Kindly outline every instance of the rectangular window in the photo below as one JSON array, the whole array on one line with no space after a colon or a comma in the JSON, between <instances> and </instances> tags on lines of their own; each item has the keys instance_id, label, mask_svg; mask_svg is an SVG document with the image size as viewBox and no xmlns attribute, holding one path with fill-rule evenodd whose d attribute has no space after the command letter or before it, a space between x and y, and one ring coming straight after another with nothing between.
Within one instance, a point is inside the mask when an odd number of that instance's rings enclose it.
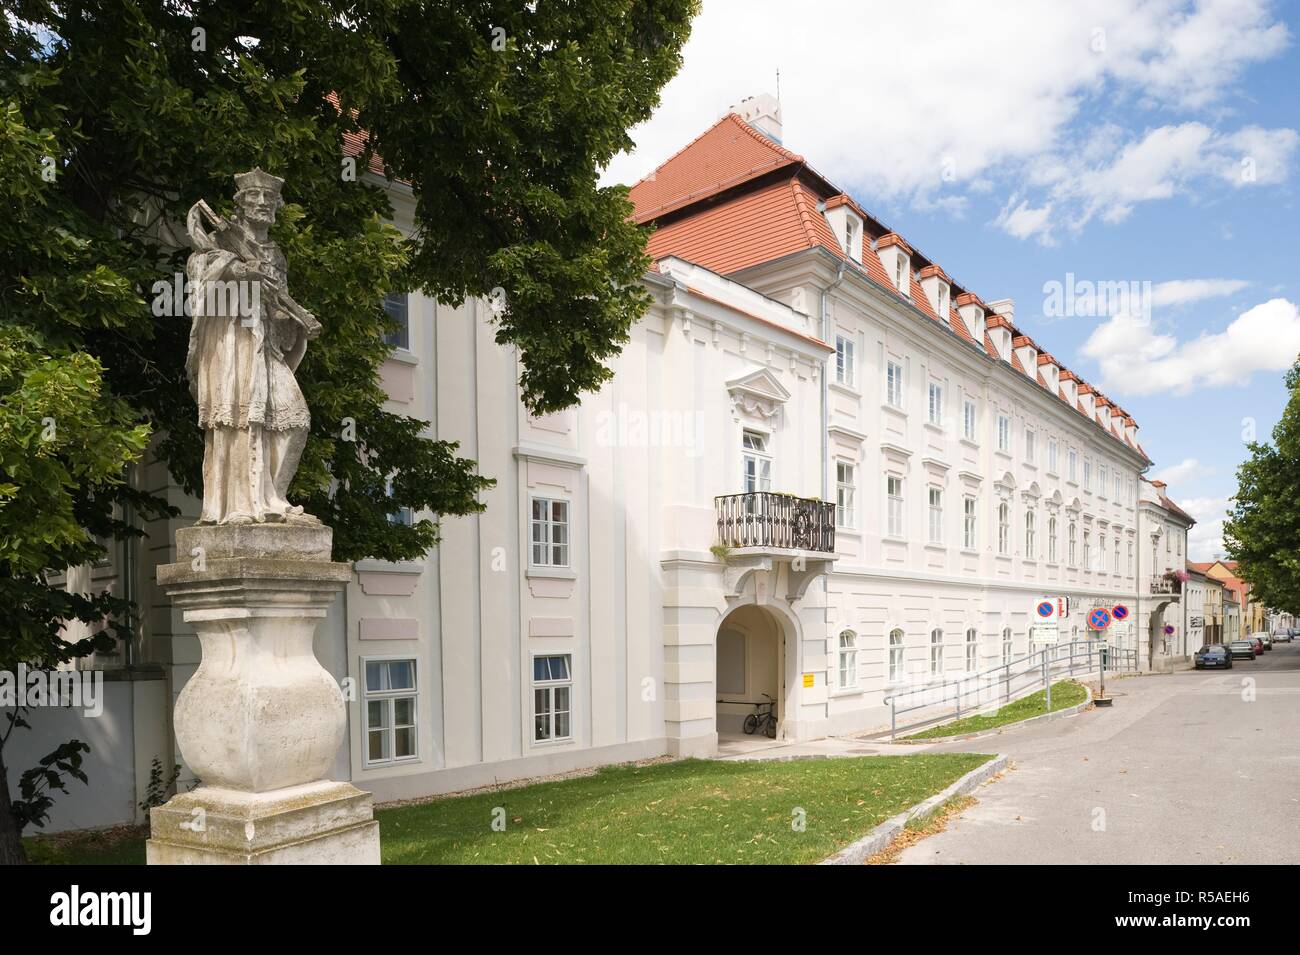
<instances>
[{"instance_id":1,"label":"rectangular window","mask_svg":"<svg viewBox=\"0 0 1300 955\"><path fill-rule=\"evenodd\" d=\"M416 661L412 659L396 660L364 660L366 764L372 765L417 759L416 737L417 729L416 713L417 705Z\"/></svg>"},{"instance_id":2,"label":"rectangular window","mask_svg":"<svg viewBox=\"0 0 1300 955\"><path fill-rule=\"evenodd\" d=\"M978 632L973 628L966 630L966 655L965 663L967 672L972 673L976 671L978 662Z\"/></svg>"},{"instance_id":3,"label":"rectangular window","mask_svg":"<svg viewBox=\"0 0 1300 955\"><path fill-rule=\"evenodd\" d=\"M1121 554L1120 541L1117 536L1114 542L1113 567L1113 573L1118 576L1121 571Z\"/></svg>"},{"instance_id":4,"label":"rectangular window","mask_svg":"<svg viewBox=\"0 0 1300 955\"><path fill-rule=\"evenodd\" d=\"M1090 532L1086 530L1083 533L1083 547L1082 552L1084 569L1090 572L1093 568L1091 562L1091 551Z\"/></svg>"},{"instance_id":5,"label":"rectangular window","mask_svg":"<svg viewBox=\"0 0 1300 955\"><path fill-rule=\"evenodd\" d=\"M1117 469L1114 475L1113 490L1113 495L1116 502L1120 502L1122 495L1122 479Z\"/></svg>"},{"instance_id":6,"label":"rectangular window","mask_svg":"<svg viewBox=\"0 0 1300 955\"><path fill-rule=\"evenodd\" d=\"M1059 446L1056 438L1049 438L1048 445L1048 460L1047 467L1049 472L1057 474L1059 461L1058 458Z\"/></svg>"},{"instance_id":7,"label":"rectangular window","mask_svg":"<svg viewBox=\"0 0 1300 955\"><path fill-rule=\"evenodd\" d=\"M964 499L964 548L972 550L977 549L977 503L975 498L969 496Z\"/></svg>"},{"instance_id":8,"label":"rectangular window","mask_svg":"<svg viewBox=\"0 0 1300 955\"><path fill-rule=\"evenodd\" d=\"M836 382L852 388L855 384L856 375L855 352L855 346L853 340L844 336L836 335Z\"/></svg>"},{"instance_id":9,"label":"rectangular window","mask_svg":"<svg viewBox=\"0 0 1300 955\"><path fill-rule=\"evenodd\" d=\"M383 337L384 342L392 347L404 350L409 350L408 294L394 292L385 296L383 303L383 308L390 320L398 325L396 329L385 331Z\"/></svg>"},{"instance_id":10,"label":"rectangular window","mask_svg":"<svg viewBox=\"0 0 1300 955\"><path fill-rule=\"evenodd\" d=\"M906 282L908 275L907 262L905 257L900 253L896 253L895 274L895 283L898 290L905 295L908 295L910 291Z\"/></svg>"},{"instance_id":11,"label":"rectangular window","mask_svg":"<svg viewBox=\"0 0 1300 955\"><path fill-rule=\"evenodd\" d=\"M1091 492L1092 488L1092 464L1090 460L1085 458L1083 464L1083 484L1085 491Z\"/></svg>"},{"instance_id":12,"label":"rectangular window","mask_svg":"<svg viewBox=\"0 0 1300 955\"><path fill-rule=\"evenodd\" d=\"M930 671L932 677L942 676L943 670L943 633L941 629L936 629L931 632L930 653Z\"/></svg>"},{"instance_id":13,"label":"rectangular window","mask_svg":"<svg viewBox=\"0 0 1300 955\"><path fill-rule=\"evenodd\" d=\"M856 470L854 465L840 461L836 463L837 479L836 511L837 526L850 529L856 525L855 507Z\"/></svg>"},{"instance_id":14,"label":"rectangular window","mask_svg":"<svg viewBox=\"0 0 1300 955\"><path fill-rule=\"evenodd\" d=\"M533 657L534 721L534 739L538 742L572 739L572 693L571 656L564 654Z\"/></svg>"},{"instance_id":15,"label":"rectangular window","mask_svg":"<svg viewBox=\"0 0 1300 955\"><path fill-rule=\"evenodd\" d=\"M1005 666L1010 663L1013 655L1013 643L1012 632L1009 628L1005 628L1002 633L1002 662Z\"/></svg>"},{"instance_id":16,"label":"rectangular window","mask_svg":"<svg viewBox=\"0 0 1300 955\"><path fill-rule=\"evenodd\" d=\"M1071 482L1077 482L1077 454L1073 449L1069 449L1067 456L1067 479Z\"/></svg>"},{"instance_id":17,"label":"rectangular window","mask_svg":"<svg viewBox=\"0 0 1300 955\"><path fill-rule=\"evenodd\" d=\"M998 508L998 554L1003 555L1009 555L1010 529L1009 505L1003 501Z\"/></svg>"},{"instance_id":18,"label":"rectangular window","mask_svg":"<svg viewBox=\"0 0 1300 955\"><path fill-rule=\"evenodd\" d=\"M968 399L964 401L963 412L963 436L970 441L976 441L977 425L977 411L975 402Z\"/></svg>"},{"instance_id":19,"label":"rectangular window","mask_svg":"<svg viewBox=\"0 0 1300 955\"><path fill-rule=\"evenodd\" d=\"M1036 547L1036 513L1032 510L1027 510L1025 514L1025 552L1024 557L1028 560L1037 560Z\"/></svg>"},{"instance_id":20,"label":"rectangular window","mask_svg":"<svg viewBox=\"0 0 1300 955\"><path fill-rule=\"evenodd\" d=\"M997 434L998 450L1003 452L1010 453L1011 445L1011 422L1008 416L999 414L997 424Z\"/></svg>"},{"instance_id":21,"label":"rectangular window","mask_svg":"<svg viewBox=\"0 0 1300 955\"><path fill-rule=\"evenodd\" d=\"M534 497L531 502L531 562L533 566L546 567L568 567L569 525L567 501L546 498Z\"/></svg>"},{"instance_id":22,"label":"rectangular window","mask_svg":"<svg viewBox=\"0 0 1300 955\"><path fill-rule=\"evenodd\" d=\"M1076 544L1077 530L1075 523L1070 523L1068 529L1068 563L1071 568L1077 566L1077 548Z\"/></svg>"},{"instance_id":23,"label":"rectangular window","mask_svg":"<svg viewBox=\"0 0 1300 955\"><path fill-rule=\"evenodd\" d=\"M1032 464L1036 464L1036 434L1032 429L1026 428L1025 433L1025 458L1027 463Z\"/></svg>"},{"instance_id":24,"label":"rectangular window","mask_svg":"<svg viewBox=\"0 0 1300 955\"><path fill-rule=\"evenodd\" d=\"M390 523L398 524L409 527L413 525L413 510L408 506L399 506L395 511L388 513L387 518ZM391 499L393 496L392 476L390 475L386 481L386 495Z\"/></svg>"},{"instance_id":25,"label":"rectangular window","mask_svg":"<svg viewBox=\"0 0 1300 955\"><path fill-rule=\"evenodd\" d=\"M904 516L903 482L900 477L888 476L886 480L887 486L887 534L892 537L902 537L904 532L903 514Z\"/></svg>"},{"instance_id":26,"label":"rectangular window","mask_svg":"<svg viewBox=\"0 0 1300 955\"><path fill-rule=\"evenodd\" d=\"M943 420L943 389L941 385L931 382L929 385L929 423L937 425L941 425Z\"/></svg>"},{"instance_id":27,"label":"rectangular window","mask_svg":"<svg viewBox=\"0 0 1300 955\"><path fill-rule=\"evenodd\" d=\"M742 447L743 469L742 481L744 493L749 493L770 491L771 485L772 460L768 450L766 436L757 432L745 430L742 437Z\"/></svg>"},{"instance_id":28,"label":"rectangular window","mask_svg":"<svg viewBox=\"0 0 1300 955\"><path fill-rule=\"evenodd\" d=\"M858 682L856 634L850 630L840 632L838 655L839 683L840 687L847 688L856 687Z\"/></svg>"},{"instance_id":29,"label":"rectangular window","mask_svg":"<svg viewBox=\"0 0 1300 955\"><path fill-rule=\"evenodd\" d=\"M889 405L899 409L903 407L903 369L901 365L889 360L886 367L886 383L887 389L886 400Z\"/></svg>"},{"instance_id":30,"label":"rectangular window","mask_svg":"<svg viewBox=\"0 0 1300 955\"><path fill-rule=\"evenodd\" d=\"M902 630L896 629L890 632L888 651L889 655L888 662L889 681L892 685L900 682L904 679L905 658L904 635Z\"/></svg>"},{"instance_id":31,"label":"rectangular window","mask_svg":"<svg viewBox=\"0 0 1300 955\"><path fill-rule=\"evenodd\" d=\"M1050 563L1056 563L1058 558L1058 534L1057 530L1058 526L1056 516L1049 517L1048 528L1048 559Z\"/></svg>"},{"instance_id":32,"label":"rectangular window","mask_svg":"<svg viewBox=\"0 0 1300 955\"><path fill-rule=\"evenodd\" d=\"M1098 494L1104 497L1107 493L1108 475L1108 468L1105 464L1099 466L1099 479Z\"/></svg>"},{"instance_id":33,"label":"rectangular window","mask_svg":"<svg viewBox=\"0 0 1300 955\"><path fill-rule=\"evenodd\" d=\"M943 542L943 521L942 490L935 488L929 488L929 542L938 544Z\"/></svg>"}]
</instances>

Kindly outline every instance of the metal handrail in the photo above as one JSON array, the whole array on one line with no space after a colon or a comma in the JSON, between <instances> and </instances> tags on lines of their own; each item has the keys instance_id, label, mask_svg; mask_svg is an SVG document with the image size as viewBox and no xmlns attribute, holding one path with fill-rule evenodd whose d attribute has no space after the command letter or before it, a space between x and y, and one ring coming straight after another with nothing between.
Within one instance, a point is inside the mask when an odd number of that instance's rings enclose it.
<instances>
[{"instance_id":1,"label":"metal handrail","mask_svg":"<svg viewBox=\"0 0 1300 955\"><path fill-rule=\"evenodd\" d=\"M1000 702L1004 705L1038 688L1046 690L1049 709L1051 680L1063 671L1071 676L1099 669L1102 661L1101 644L1095 641L1073 641L1067 644L1050 645L987 670L902 691L884 697L891 710L891 740L898 732L898 715L952 704L952 712L941 712L908 725L908 729L962 716L963 701L974 694L983 698L965 708L967 712ZM1137 653L1134 649L1106 645L1106 671L1137 671ZM899 707L899 698L915 695L926 697L920 703Z\"/></svg>"}]
</instances>

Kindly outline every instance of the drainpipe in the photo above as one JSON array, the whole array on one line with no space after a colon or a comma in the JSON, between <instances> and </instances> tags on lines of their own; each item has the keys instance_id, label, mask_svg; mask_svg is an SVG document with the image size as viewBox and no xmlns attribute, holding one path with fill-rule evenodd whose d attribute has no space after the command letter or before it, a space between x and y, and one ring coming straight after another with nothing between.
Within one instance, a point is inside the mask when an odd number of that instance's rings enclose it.
<instances>
[{"instance_id":1,"label":"drainpipe","mask_svg":"<svg viewBox=\"0 0 1300 955\"><path fill-rule=\"evenodd\" d=\"M829 438L828 434L829 420L829 376L831 372L830 366L823 372L820 393L820 412L821 418L820 441L821 463L821 500L829 501ZM821 336L823 341L832 344L829 305L830 294L843 283L847 264L846 260L840 258L835 280L821 292L820 299L821 323Z\"/></svg>"}]
</instances>

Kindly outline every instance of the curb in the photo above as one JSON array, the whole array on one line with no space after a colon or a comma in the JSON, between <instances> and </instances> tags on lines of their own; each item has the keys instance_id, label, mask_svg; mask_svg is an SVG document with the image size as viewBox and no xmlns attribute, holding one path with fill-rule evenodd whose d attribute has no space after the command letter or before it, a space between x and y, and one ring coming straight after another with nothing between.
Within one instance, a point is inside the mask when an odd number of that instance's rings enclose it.
<instances>
[{"instance_id":1,"label":"curb","mask_svg":"<svg viewBox=\"0 0 1300 955\"><path fill-rule=\"evenodd\" d=\"M1087 684L1080 682L1086 693L1086 699L1080 703L1070 707L1007 724L988 730L972 733L922 739L902 739L893 741L894 744L911 745L921 745L971 741L997 736L1008 730L1026 726L1041 722L1047 722L1075 715L1092 705L1093 697Z\"/></svg>"},{"instance_id":2,"label":"curb","mask_svg":"<svg viewBox=\"0 0 1300 955\"><path fill-rule=\"evenodd\" d=\"M953 797L969 793L982 783L1008 768L1009 756L1000 753L981 766L963 776L941 792L890 818L877 826L868 834L821 861L818 865L858 865L887 848L902 831L910 820L931 811Z\"/></svg>"}]
</instances>

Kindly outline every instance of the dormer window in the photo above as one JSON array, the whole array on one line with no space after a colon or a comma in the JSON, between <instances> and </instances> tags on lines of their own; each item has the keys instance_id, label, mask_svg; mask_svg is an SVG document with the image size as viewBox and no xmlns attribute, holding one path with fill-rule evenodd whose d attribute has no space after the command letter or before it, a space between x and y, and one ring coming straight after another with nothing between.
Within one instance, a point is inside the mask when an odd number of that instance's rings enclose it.
<instances>
[{"instance_id":1,"label":"dormer window","mask_svg":"<svg viewBox=\"0 0 1300 955\"><path fill-rule=\"evenodd\" d=\"M857 231L855 222L850 218L846 217L845 228L845 252L851 258L857 259L860 257L856 253L856 249Z\"/></svg>"},{"instance_id":2,"label":"dormer window","mask_svg":"<svg viewBox=\"0 0 1300 955\"><path fill-rule=\"evenodd\" d=\"M906 258L900 253L896 254L895 273L895 283L897 288L900 293L907 294L908 290L908 271Z\"/></svg>"},{"instance_id":3,"label":"dormer window","mask_svg":"<svg viewBox=\"0 0 1300 955\"><path fill-rule=\"evenodd\" d=\"M948 318L948 289L940 283L938 291L938 313L941 318Z\"/></svg>"}]
</instances>

